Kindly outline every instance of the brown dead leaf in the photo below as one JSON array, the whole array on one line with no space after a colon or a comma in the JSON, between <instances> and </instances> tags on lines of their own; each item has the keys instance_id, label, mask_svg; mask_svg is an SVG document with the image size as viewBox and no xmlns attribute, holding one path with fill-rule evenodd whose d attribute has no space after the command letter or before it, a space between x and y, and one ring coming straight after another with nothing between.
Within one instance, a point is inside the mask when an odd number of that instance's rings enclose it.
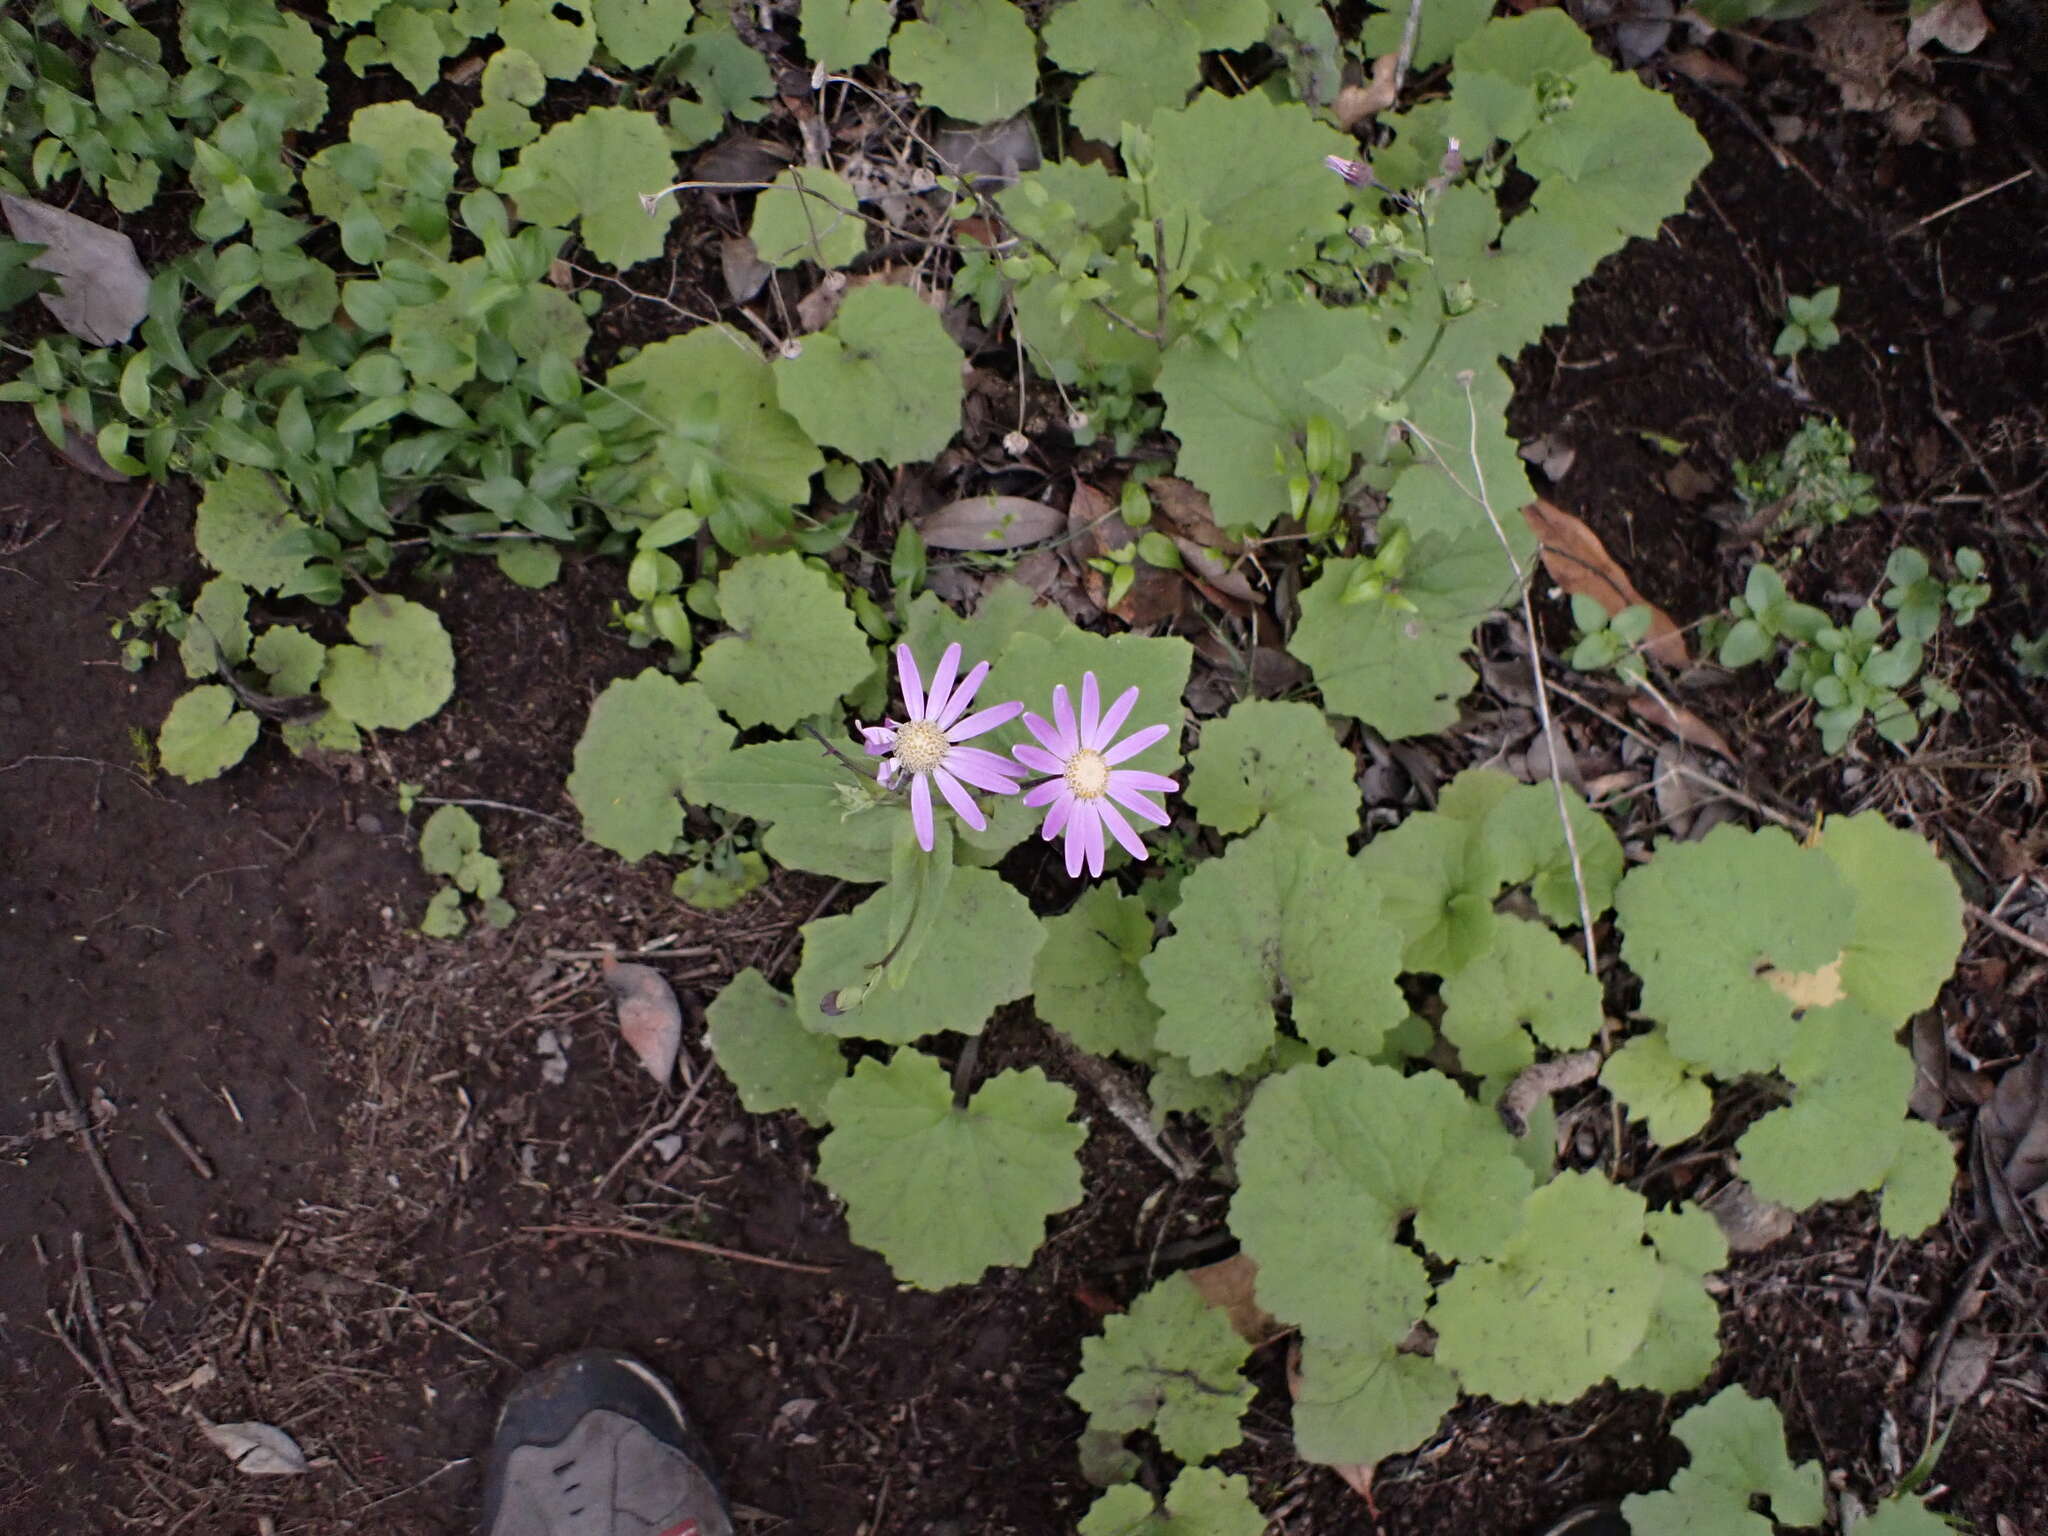
<instances>
[{"instance_id":1,"label":"brown dead leaf","mask_svg":"<svg viewBox=\"0 0 2048 1536\"><path fill-rule=\"evenodd\" d=\"M993 495L958 498L924 517L917 526L926 544L933 548L961 551L1001 551L1036 543L1060 535L1068 526L1068 515L1044 503L1024 497Z\"/></svg>"},{"instance_id":2,"label":"brown dead leaf","mask_svg":"<svg viewBox=\"0 0 2048 1536\"><path fill-rule=\"evenodd\" d=\"M1734 65L1698 49L1689 49L1668 55L1665 62L1674 70L1700 85L1730 88L1741 88L1747 85L1747 76Z\"/></svg>"},{"instance_id":3,"label":"brown dead leaf","mask_svg":"<svg viewBox=\"0 0 2048 1536\"><path fill-rule=\"evenodd\" d=\"M1146 487L1158 518L1166 532L1189 539L1205 547L1234 555L1242 550L1241 542L1224 533L1214 520L1208 495L1188 481L1171 476L1158 476L1147 482Z\"/></svg>"},{"instance_id":4,"label":"brown dead leaf","mask_svg":"<svg viewBox=\"0 0 2048 1536\"><path fill-rule=\"evenodd\" d=\"M1786 1208L1758 1197L1748 1184L1734 1179L1705 1203L1733 1253L1752 1253L1766 1248L1788 1236L1796 1225L1793 1213Z\"/></svg>"},{"instance_id":5,"label":"brown dead leaf","mask_svg":"<svg viewBox=\"0 0 2048 1536\"><path fill-rule=\"evenodd\" d=\"M1998 1352L1996 1338L1982 1334L1969 1334L1955 1339L1942 1363L1936 1382L1936 1403L1945 1406L1958 1406L1976 1394L1984 1385Z\"/></svg>"},{"instance_id":6,"label":"brown dead leaf","mask_svg":"<svg viewBox=\"0 0 2048 1536\"><path fill-rule=\"evenodd\" d=\"M1699 500L1713 491L1718 483L1713 475L1694 466L1689 460L1681 459L1666 470L1662 478L1666 488L1675 499L1688 504Z\"/></svg>"},{"instance_id":7,"label":"brown dead leaf","mask_svg":"<svg viewBox=\"0 0 2048 1536\"><path fill-rule=\"evenodd\" d=\"M1258 1304L1255 1294L1257 1263L1248 1255L1241 1252L1230 1258L1183 1272L1184 1277L1208 1305L1223 1310L1239 1336L1256 1348L1291 1331Z\"/></svg>"},{"instance_id":8,"label":"brown dead leaf","mask_svg":"<svg viewBox=\"0 0 2048 1536\"><path fill-rule=\"evenodd\" d=\"M849 289L849 282L845 272L828 272L813 289L799 298L797 307L800 334L812 334L825 328L833 320Z\"/></svg>"},{"instance_id":9,"label":"brown dead leaf","mask_svg":"<svg viewBox=\"0 0 2048 1536\"><path fill-rule=\"evenodd\" d=\"M1723 736L1683 705L1669 704L1639 689L1629 695L1630 711L1640 718L1669 731L1684 742L1716 753L1731 762L1736 761L1736 755Z\"/></svg>"},{"instance_id":10,"label":"brown dead leaf","mask_svg":"<svg viewBox=\"0 0 2048 1536\"><path fill-rule=\"evenodd\" d=\"M44 247L27 265L57 277L57 284L39 295L44 308L72 335L103 348L126 342L148 313L150 279L129 236L66 210L35 200L0 192L0 212L16 240Z\"/></svg>"},{"instance_id":11,"label":"brown dead leaf","mask_svg":"<svg viewBox=\"0 0 2048 1536\"><path fill-rule=\"evenodd\" d=\"M720 241L721 272L731 301L736 304L746 304L760 293L775 269L760 258L752 238L744 236L727 236Z\"/></svg>"},{"instance_id":12,"label":"brown dead leaf","mask_svg":"<svg viewBox=\"0 0 2048 1536\"><path fill-rule=\"evenodd\" d=\"M1079 567L1077 573L1089 600L1099 609L1116 615L1134 628L1149 628L1179 617L1187 606L1187 585L1180 572L1161 569L1141 560L1136 563L1133 582L1118 603L1111 605L1108 600L1110 578L1085 562L1133 543L1136 537L1107 495L1084 483L1077 483L1067 516L1070 548Z\"/></svg>"},{"instance_id":13,"label":"brown dead leaf","mask_svg":"<svg viewBox=\"0 0 2048 1536\"><path fill-rule=\"evenodd\" d=\"M2002 1074L1989 1100L1979 1110L1973 1126L1971 1160L1979 1199L2009 1237L2031 1244L2037 1241L2039 1221L2048 1220L2048 1044L2038 1044L2028 1056Z\"/></svg>"},{"instance_id":14,"label":"brown dead leaf","mask_svg":"<svg viewBox=\"0 0 2048 1536\"><path fill-rule=\"evenodd\" d=\"M1580 520L1539 497L1523 509L1526 520L1541 542L1541 554L1546 571L1567 594L1592 597L1612 616L1631 606L1642 605L1651 609L1651 628L1643 650L1667 666L1678 669L1690 663L1689 652L1675 622L1664 611L1648 603L1590 528Z\"/></svg>"},{"instance_id":15,"label":"brown dead leaf","mask_svg":"<svg viewBox=\"0 0 2048 1536\"><path fill-rule=\"evenodd\" d=\"M1375 1464L1360 1464L1333 1465L1329 1468L1366 1501L1376 1527L1378 1514L1372 1491ZM1298 1339L1289 1348L1287 1363L1287 1380L1291 1398L1298 1401L1302 1394L1305 1379L1300 1368L1300 1345Z\"/></svg>"},{"instance_id":16,"label":"brown dead leaf","mask_svg":"<svg viewBox=\"0 0 2048 1536\"><path fill-rule=\"evenodd\" d=\"M1373 60L1371 82L1366 85L1346 85L1340 88L1332 105L1332 111L1340 129L1350 133L1362 122L1393 106L1397 99L1396 73L1399 55L1390 53Z\"/></svg>"},{"instance_id":17,"label":"brown dead leaf","mask_svg":"<svg viewBox=\"0 0 2048 1536\"><path fill-rule=\"evenodd\" d=\"M620 962L608 955L601 962L601 974L615 1001L620 1034L652 1078L665 1087L674 1071L681 1044L682 1018L680 1006L666 978L650 966Z\"/></svg>"}]
</instances>

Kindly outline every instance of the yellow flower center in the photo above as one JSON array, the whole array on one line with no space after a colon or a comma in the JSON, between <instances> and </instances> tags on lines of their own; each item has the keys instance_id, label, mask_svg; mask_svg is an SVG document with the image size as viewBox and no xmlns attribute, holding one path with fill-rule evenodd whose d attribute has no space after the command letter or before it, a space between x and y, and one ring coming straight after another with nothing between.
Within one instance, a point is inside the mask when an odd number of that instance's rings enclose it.
<instances>
[{"instance_id":1,"label":"yellow flower center","mask_svg":"<svg viewBox=\"0 0 2048 1536\"><path fill-rule=\"evenodd\" d=\"M895 755L904 767L915 773L930 772L943 762L950 745L944 729L929 721L912 721L898 729L895 742Z\"/></svg>"},{"instance_id":2,"label":"yellow flower center","mask_svg":"<svg viewBox=\"0 0 2048 1536\"><path fill-rule=\"evenodd\" d=\"M1106 793L1110 775L1110 766L1100 752L1083 747L1067 760L1064 775L1066 786L1081 799L1094 800L1102 798Z\"/></svg>"}]
</instances>

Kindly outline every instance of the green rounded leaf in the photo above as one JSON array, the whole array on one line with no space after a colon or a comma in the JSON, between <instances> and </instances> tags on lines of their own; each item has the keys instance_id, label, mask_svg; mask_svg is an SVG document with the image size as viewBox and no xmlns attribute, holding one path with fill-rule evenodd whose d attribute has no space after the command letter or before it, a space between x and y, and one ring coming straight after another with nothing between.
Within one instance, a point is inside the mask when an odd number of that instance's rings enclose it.
<instances>
[{"instance_id":1,"label":"green rounded leaf","mask_svg":"<svg viewBox=\"0 0 2048 1536\"><path fill-rule=\"evenodd\" d=\"M720 1068L733 1083L746 1110L756 1114L793 1109L814 1127L826 1124L827 1094L848 1075L838 1041L803 1029L790 996L776 990L758 970L750 968L735 976L706 1010L706 1033Z\"/></svg>"},{"instance_id":2,"label":"green rounded leaf","mask_svg":"<svg viewBox=\"0 0 2048 1536\"><path fill-rule=\"evenodd\" d=\"M718 586L719 609L733 633L705 648L696 675L722 710L742 727L765 724L787 730L807 717L827 710L874 671L867 644L834 576L806 565L800 555L789 553L741 558L721 575Z\"/></svg>"},{"instance_id":3,"label":"green rounded leaf","mask_svg":"<svg viewBox=\"0 0 2048 1536\"><path fill-rule=\"evenodd\" d=\"M1007 0L925 0L923 18L900 26L890 44L890 71L901 80L920 86L923 104L971 122L987 122L1009 117L1027 108L1037 94L1036 40L1022 11Z\"/></svg>"},{"instance_id":4,"label":"green rounded leaf","mask_svg":"<svg viewBox=\"0 0 2048 1536\"><path fill-rule=\"evenodd\" d=\"M855 459L878 459L897 465L935 457L957 432L964 393L961 350L946 333L938 313L909 290L893 285L873 284L850 292L830 328L802 339L802 353L774 364L780 402L814 439Z\"/></svg>"},{"instance_id":5,"label":"green rounded leaf","mask_svg":"<svg viewBox=\"0 0 2048 1536\"><path fill-rule=\"evenodd\" d=\"M309 527L295 512L275 480L270 475L243 465L228 465L204 487L196 514L195 539L201 557L217 571L256 591L274 591L297 577L313 556Z\"/></svg>"},{"instance_id":6,"label":"green rounded leaf","mask_svg":"<svg viewBox=\"0 0 2048 1536\"><path fill-rule=\"evenodd\" d=\"M651 113L616 107L594 107L554 127L524 151L499 184L501 191L518 201L523 218L560 226L577 219L583 241L596 259L622 269L661 255L669 226L680 210L673 197L663 197L650 213L640 200L662 192L676 179L674 158L660 120Z\"/></svg>"},{"instance_id":7,"label":"green rounded leaf","mask_svg":"<svg viewBox=\"0 0 2048 1536\"><path fill-rule=\"evenodd\" d=\"M1043 1238L1045 1218L1078 1203L1083 1192L1077 1153L1087 1129L1073 1119L1073 1090L1049 1081L1038 1068L1005 1071L986 1080L960 1108L946 1073L936 1059L903 1049L887 1063L866 1059L828 1095L826 1109L833 1128L819 1148L819 1178L847 1204L852 1239L881 1252L900 1280L928 1291L977 1281L991 1265L1026 1265Z\"/></svg>"},{"instance_id":8,"label":"green rounded leaf","mask_svg":"<svg viewBox=\"0 0 2048 1536\"><path fill-rule=\"evenodd\" d=\"M887 40L896 21L889 0L811 0L802 7L799 22L805 51L813 61L832 71L847 71L865 64Z\"/></svg>"},{"instance_id":9,"label":"green rounded leaf","mask_svg":"<svg viewBox=\"0 0 2048 1536\"><path fill-rule=\"evenodd\" d=\"M1135 1061L1149 1060L1154 1053L1154 1028L1159 1012L1150 1000L1141 963L1151 947L1154 927L1141 898L1122 895L1112 883L1091 885L1066 914L1044 920L1045 943L1038 953L1032 986L1035 1012L1082 1049L1102 1056L1121 1054Z\"/></svg>"},{"instance_id":10,"label":"green rounded leaf","mask_svg":"<svg viewBox=\"0 0 2048 1536\"><path fill-rule=\"evenodd\" d=\"M1209 1305L1191 1285L1173 1275L1142 1294L1125 1314L1106 1319L1103 1334L1082 1342L1080 1375L1068 1387L1068 1396L1090 1416L1090 1427L1123 1433L1152 1428L1166 1452L1190 1464L1201 1463L1241 1443L1240 1421L1253 1396L1253 1386L1240 1373L1251 1346L1235 1332L1226 1313Z\"/></svg>"},{"instance_id":11,"label":"green rounded leaf","mask_svg":"<svg viewBox=\"0 0 2048 1536\"><path fill-rule=\"evenodd\" d=\"M338 714L362 729L406 730L435 714L454 693L453 646L437 615L430 609L401 598L379 595L363 599L351 610L347 628L358 644L331 647L319 686L320 693Z\"/></svg>"},{"instance_id":12,"label":"green rounded leaf","mask_svg":"<svg viewBox=\"0 0 2048 1536\"><path fill-rule=\"evenodd\" d=\"M1953 875L1923 836L1892 826L1875 811L1826 818L1816 846L1848 882L1856 898L1854 932L1842 951L1841 982L1848 995L1870 1011L1897 1024L1931 1005L1953 970L1963 942L1962 899Z\"/></svg>"},{"instance_id":13,"label":"green rounded leaf","mask_svg":"<svg viewBox=\"0 0 2048 1536\"><path fill-rule=\"evenodd\" d=\"M861 254L865 247L866 223L858 214L858 198L853 188L835 172L820 167L791 167L778 174L773 183L758 195L749 232L760 259L782 269L808 261L827 269L843 266Z\"/></svg>"},{"instance_id":14,"label":"green rounded leaf","mask_svg":"<svg viewBox=\"0 0 2048 1536\"><path fill-rule=\"evenodd\" d=\"M683 811L677 797L693 797L694 774L715 765L730 746L734 735L701 685L680 683L659 669L648 668L634 678L612 681L594 703L577 747L567 789L582 815L585 836L631 861L672 848L683 829Z\"/></svg>"},{"instance_id":15,"label":"green rounded leaf","mask_svg":"<svg viewBox=\"0 0 2048 1536\"><path fill-rule=\"evenodd\" d=\"M1227 715L1204 724L1201 744L1192 756L1186 798L1204 824L1224 833L1242 833L1266 819L1338 845L1357 832L1359 800L1353 756L1337 742L1323 713L1308 704L1247 699L1234 705Z\"/></svg>"},{"instance_id":16,"label":"green rounded leaf","mask_svg":"<svg viewBox=\"0 0 2048 1536\"><path fill-rule=\"evenodd\" d=\"M259 735L260 723L255 714L237 709L234 692L220 685L206 685L189 691L177 700L159 731L158 752L163 769L190 784L214 778L242 759Z\"/></svg>"}]
</instances>

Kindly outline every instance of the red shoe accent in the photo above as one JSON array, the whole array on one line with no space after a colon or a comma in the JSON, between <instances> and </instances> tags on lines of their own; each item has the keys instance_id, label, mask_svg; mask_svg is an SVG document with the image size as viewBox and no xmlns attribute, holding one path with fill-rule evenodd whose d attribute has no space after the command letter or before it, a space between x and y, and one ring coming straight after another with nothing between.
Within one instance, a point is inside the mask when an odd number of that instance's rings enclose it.
<instances>
[{"instance_id":1,"label":"red shoe accent","mask_svg":"<svg viewBox=\"0 0 2048 1536\"><path fill-rule=\"evenodd\" d=\"M687 1519L661 1533L660 1536L699 1536L699 1526L697 1521L693 1519Z\"/></svg>"}]
</instances>

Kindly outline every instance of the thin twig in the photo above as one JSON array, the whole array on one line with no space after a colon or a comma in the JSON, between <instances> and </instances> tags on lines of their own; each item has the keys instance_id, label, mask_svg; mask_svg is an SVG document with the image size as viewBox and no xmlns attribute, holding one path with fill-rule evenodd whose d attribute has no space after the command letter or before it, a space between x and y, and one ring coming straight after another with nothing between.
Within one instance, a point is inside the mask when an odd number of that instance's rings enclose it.
<instances>
[{"instance_id":1,"label":"thin twig","mask_svg":"<svg viewBox=\"0 0 2048 1536\"><path fill-rule=\"evenodd\" d=\"M71 1248L77 1276L79 1306L107 1383L118 1409L132 1417L131 1403L115 1363L103 1329L99 1307L89 1272L82 1232L74 1229L71 1235Z\"/></svg>"},{"instance_id":2,"label":"thin twig","mask_svg":"<svg viewBox=\"0 0 2048 1536\"><path fill-rule=\"evenodd\" d=\"M664 1134L674 1129L700 1096L711 1075L708 1069L699 1073L695 1082L691 1084L671 1114L662 1121L644 1131L594 1184L591 1198L595 1200L601 1197L614 1178L647 1146Z\"/></svg>"},{"instance_id":3,"label":"thin twig","mask_svg":"<svg viewBox=\"0 0 2048 1536\"><path fill-rule=\"evenodd\" d=\"M98 1368L80 1349L54 1309L46 1309L44 1314L52 1333L113 1407L117 1421L139 1434L146 1434L144 1427L129 1409L115 1388L107 1381Z\"/></svg>"},{"instance_id":4,"label":"thin twig","mask_svg":"<svg viewBox=\"0 0 2048 1536\"><path fill-rule=\"evenodd\" d=\"M829 1275L834 1272L831 1266L812 1265L752 1254L718 1245L629 1229L575 1224L546 1224L520 1228L523 1232L632 1241L793 1272L816 1275Z\"/></svg>"},{"instance_id":5,"label":"thin twig","mask_svg":"<svg viewBox=\"0 0 2048 1536\"><path fill-rule=\"evenodd\" d=\"M2048 958L2048 944L2003 921L1992 914L1973 905L1966 905L1965 911L1970 918L2000 936L2044 958Z\"/></svg>"},{"instance_id":6,"label":"thin twig","mask_svg":"<svg viewBox=\"0 0 2048 1536\"><path fill-rule=\"evenodd\" d=\"M1394 99L1398 102L1417 44L1423 0L1410 0L1409 10L1405 22L1392 82Z\"/></svg>"},{"instance_id":7,"label":"thin twig","mask_svg":"<svg viewBox=\"0 0 2048 1536\"><path fill-rule=\"evenodd\" d=\"M133 508L117 531L115 538L87 576L88 581L98 578L106 569L123 545L136 525L153 496L156 488L153 484L143 490Z\"/></svg>"},{"instance_id":8,"label":"thin twig","mask_svg":"<svg viewBox=\"0 0 2048 1536\"><path fill-rule=\"evenodd\" d=\"M520 805L488 799L472 798L448 798L424 796L415 796L415 803L421 804L490 809L527 816L549 822L557 826L573 830L572 824L560 817Z\"/></svg>"},{"instance_id":9,"label":"thin twig","mask_svg":"<svg viewBox=\"0 0 2048 1536\"><path fill-rule=\"evenodd\" d=\"M66 1108L76 1123L79 1141L118 1220L132 1229L140 1231L140 1223L133 1209L121 1191L98 1143L97 1130L82 1103L70 1076L59 1042L51 1040L46 1047L55 1081Z\"/></svg>"},{"instance_id":10,"label":"thin twig","mask_svg":"<svg viewBox=\"0 0 2048 1536\"><path fill-rule=\"evenodd\" d=\"M2030 166L1990 186L1960 198L1894 231L1889 239L1900 238L1979 200L1988 197L2033 175L2034 171Z\"/></svg>"},{"instance_id":11,"label":"thin twig","mask_svg":"<svg viewBox=\"0 0 2048 1536\"><path fill-rule=\"evenodd\" d=\"M569 949L547 948L543 952L546 959L558 961L594 961L608 958L645 960L654 959L700 959L714 956L718 950L709 946L697 946L681 948L655 946L636 950L620 950L611 948Z\"/></svg>"},{"instance_id":12,"label":"thin twig","mask_svg":"<svg viewBox=\"0 0 2048 1536\"><path fill-rule=\"evenodd\" d=\"M251 1328L260 1291L281 1250L293 1235L293 1229L282 1226L261 1262L250 1287L240 1319L228 1352L230 1358L238 1357L242 1352Z\"/></svg>"},{"instance_id":13,"label":"thin twig","mask_svg":"<svg viewBox=\"0 0 2048 1536\"><path fill-rule=\"evenodd\" d=\"M446 1332L464 1342L485 1356L509 1368L518 1369L517 1363L485 1344L466 1331L440 1317L425 1307L407 1290L381 1282L375 1282L383 1289L389 1291L400 1298L399 1310L409 1311L429 1324Z\"/></svg>"},{"instance_id":14,"label":"thin twig","mask_svg":"<svg viewBox=\"0 0 2048 1536\"><path fill-rule=\"evenodd\" d=\"M1917 1396L1932 1390L1957 1332L1969 1310L1970 1299L1982 1282L1992 1263L2006 1250L2008 1240L2002 1233L1991 1236L1959 1282L1913 1382L1912 1395Z\"/></svg>"},{"instance_id":15,"label":"thin twig","mask_svg":"<svg viewBox=\"0 0 2048 1536\"><path fill-rule=\"evenodd\" d=\"M214 1180L216 1171L211 1161L182 1128L164 1106L157 1106L154 1117L167 1136L186 1159L197 1175L204 1180Z\"/></svg>"}]
</instances>

